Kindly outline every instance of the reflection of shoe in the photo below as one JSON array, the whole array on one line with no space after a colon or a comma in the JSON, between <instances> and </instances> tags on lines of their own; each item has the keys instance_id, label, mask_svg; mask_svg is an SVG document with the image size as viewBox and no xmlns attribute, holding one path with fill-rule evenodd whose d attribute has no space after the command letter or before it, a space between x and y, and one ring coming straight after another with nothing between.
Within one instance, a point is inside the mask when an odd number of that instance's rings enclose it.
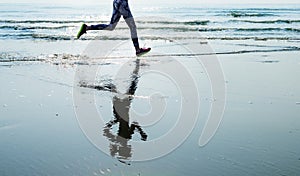
<instances>
[{"instance_id":1,"label":"reflection of shoe","mask_svg":"<svg viewBox=\"0 0 300 176\"><path fill-rule=\"evenodd\" d=\"M111 128L112 126L112 124L108 123L107 123L105 127L106 128Z\"/></svg>"},{"instance_id":2,"label":"reflection of shoe","mask_svg":"<svg viewBox=\"0 0 300 176\"><path fill-rule=\"evenodd\" d=\"M77 35L77 39L79 39L82 35L86 33L87 24L86 26L86 24L82 24L82 25Z\"/></svg>"},{"instance_id":3,"label":"reflection of shoe","mask_svg":"<svg viewBox=\"0 0 300 176\"><path fill-rule=\"evenodd\" d=\"M143 133L141 133L141 140L146 141L147 139L147 134Z\"/></svg>"},{"instance_id":4,"label":"reflection of shoe","mask_svg":"<svg viewBox=\"0 0 300 176\"><path fill-rule=\"evenodd\" d=\"M141 55L145 54L151 50L151 48L141 48L137 51L136 52L136 56L143 56Z\"/></svg>"}]
</instances>

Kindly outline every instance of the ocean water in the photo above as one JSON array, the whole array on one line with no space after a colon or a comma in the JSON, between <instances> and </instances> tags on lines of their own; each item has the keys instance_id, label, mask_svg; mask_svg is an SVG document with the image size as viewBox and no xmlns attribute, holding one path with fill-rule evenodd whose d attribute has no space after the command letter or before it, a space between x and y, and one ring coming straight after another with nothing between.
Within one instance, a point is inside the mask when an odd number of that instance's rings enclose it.
<instances>
[{"instance_id":1,"label":"ocean water","mask_svg":"<svg viewBox=\"0 0 300 176\"><path fill-rule=\"evenodd\" d=\"M147 45L147 41L171 41L169 42L191 39L195 41L209 41L216 53L225 54L256 52L299 51L300 17L300 7L296 5L207 5L200 4L196 5L178 5L174 4L162 5L144 5L131 3L131 7L137 24L139 38ZM75 38L77 33L82 23L90 24L109 23L112 11L112 6L110 2L94 5L60 5L38 4L1 4L0 11L0 41L2 46L1 61L18 60L41 60L37 55L50 54L55 54L74 55L74 47L78 54L83 51L79 46L80 41L104 40L119 41L129 40L130 36L128 28L123 19L121 20L114 32L106 31L89 31L87 35L83 35L79 42ZM35 45L47 45L43 47L55 49L52 51L45 49L41 52L32 51ZM62 45L69 45L70 47L58 50L62 47L53 47L52 42L58 42ZM224 43L227 47L217 46ZM72 52L67 50L73 48Z\"/></svg>"},{"instance_id":2,"label":"ocean water","mask_svg":"<svg viewBox=\"0 0 300 176\"><path fill-rule=\"evenodd\" d=\"M150 33L152 36L144 36L149 39L158 39L163 33L163 36L171 39L181 39L194 37L210 39L235 40L245 40L249 39L258 40L299 40L300 28L300 7L296 5L284 5L286 6L275 5L227 6L202 6L201 4L192 7L171 5L165 6L154 6L147 7L140 5L135 5L131 1L133 14L135 15L138 26L139 33L144 34ZM11 39L48 40L73 40L81 23L93 24L109 22L112 9L110 3L99 5L87 5L83 6L75 5L54 5L20 4L1 4L0 11L0 40ZM108 34L102 35L95 31L94 35L87 35L84 39L92 39L100 35L102 39L107 40L122 39L129 36L119 36ZM115 29L117 32L127 30L127 25L121 25ZM166 35L169 33L173 35Z\"/></svg>"},{"instance_id":3,"label":"ocean water","mask_svg":"<svg viewBox=\"0 0 300 176\"><path fill-rule=\"evenodd\" d=\"M192 176L207 175L300 175L300 147L299 92L299 77L300 5L224 5L212 6L199 4L195 5L158 4L146 6L129 1L136 21L141 42L152 47L152 52L137 61L133 54L129 31L123 19L114 31L90 31L79 40L75 39L78 29L82 23L93 24L109 22L112 8L110 3L91 5L8 4L0 4L0 78L1 85L0 100L0 175L150 175L188 175ZM173 151L160 157L143 161L132 161L136 151L135 141L148 143L151 147L144 151L145 155L158 152L163 146L150 142L163 136L176 124L181 108L180 103L185 101L173 79L163 74L150 74L150 70L170 71L184 76L183 68L174 66L175 61L182 63L195 78L200 100L199 116L193 129L179 131L178 136L190 130L190 135ZM213 98L209 81L203 66L195 61L193 56L218 56L223 67L227 86L227 103L223 120L216 134L206 146L199 146L198 141L207 119L212 102L217 101ZM132 123L136 129L130 140L126 141L119 140L114 134L118 133L118 129L112 121L116 115L115 105L128 112L142 125ZM97 126L98 133L93 137L104 140L99 144L107 153L100 151L86 133L81 123L92 115L90 108L93 104L106 122L110 122L114 127L110 130L103 126ZM155 104L163 106L165 102L168 106L163 110L163 117L159 118L149 112ZM88 105L79 120L75 93L82 102ZM101 71L97 73L95 82L94 78L84 77L95 67L101 67ZM106 58L97 52L105 48L113 51ZM194 44L202 47L192 53L186 47ZM179 87L192 92L190 83ZM142 113L154 121L138 118ZM93 57L85 56L90 48L94 53ZM82 68L83 72L78 75L78 68ZM177 70L167 70L173 67Z\"/></svg>"}]
</instances>

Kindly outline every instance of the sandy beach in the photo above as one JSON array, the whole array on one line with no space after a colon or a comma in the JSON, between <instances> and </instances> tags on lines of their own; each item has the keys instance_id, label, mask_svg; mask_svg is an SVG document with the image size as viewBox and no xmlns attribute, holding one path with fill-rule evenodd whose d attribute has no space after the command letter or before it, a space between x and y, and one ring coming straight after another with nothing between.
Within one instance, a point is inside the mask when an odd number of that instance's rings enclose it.
<instances>
[{"instance_id":1,"label":"sandy beach","mask_svg":"<svg viewBox=\"0 0 300 176\"><path fill-rule=\"evenodd\" d=\"M16 38L0 38L0 79L1 85L0 98L0 175L141 175L145 176L156 175L279 175L299 175L300 171L300 118L300 86L299 82L300 68L300 43L296 33L287 33L288 37L278 34L263 34L250 36L251 32L244 35L250 38L245 39L237 34L214 33L214 39L190 29L182 31L178 26L192 22L163 22L162 25L175 25L161 29L141 27L141 43L152 48L151 52L141 57L136 58L130 39L124 39L119 36L124 29L128 38L127 28L121 29L104 40L101 33L91 33L76 41L68 32L76 31L76 26L67 27L66 34L57 34L56 39L44 39L42 35L37 38L17 38L22 35L18 33ZM201 146L201 136L206 133L213 135ZM1 19L5 25L15 25L16 21L5 22ZM211 118L217 110L220 118ZM252 18L253 14L247 11L246 15ZM283 25L271 21L271 25ZM123 128L128 129L127 133L122 133ZM35 23L22 21L26 25ZM140 21L139 25L150 25ZM169 30L174 29L175 37ZM38 23L49 25L43 21ZM7 26L2 29L7 30Z\"/></svg>"},{"instance_id":2,"label":"sandy beach","mask_svg":"<svg viewBox=\"0 0 300 176\"><path fill-rule=\"evenodd\" d=\"M194 68L195 75L200 75L196 81L199 86L201 108L199 119L190 137L177 150L162 158L145 162L134 162L128 167L97 149L85 136L77 122L73 99L74 77L80 58L75 61L70 60L47 58L43 61L26 62L22 61L1 62L1 82L5 83L1 89L1 137L2 141L1 148L2 157L1 163L3 175L16 175L24 173L46 174L53 175L61 174L68 175L119 174L118 173L152 175L158 172L167 175L182 175L187 170L196 176L200 169L205 174L212 175L245 173L247 175L263 174L270 175L296 175L299 171L299 164L298 139L300 134L298 113L300 97L298 80L299 64L299 51L286 52L270 52L238 54L222 54L217 56L223 68L227 89L227 97L225 113L221 124L216 134L209 144L201 148L197 144L198 139L206 120L210 104L211 94L208 84L208 79L203 69ZM138 86L137 96L133 106L142 114L148 111L149 96L155 91L164 94L157 97L166 99L168 105L174 106L178 97L175 90L167 89L170 83L159 75L143 75ZM94 93L100 113L106 115L107 122L112 117L111 106L111 100L113 93L109 91L99 91L95 93L93 89L87 89L88 92ZM110 79L109 74L114 74L114 69L133 59L129 58L114 59L106 59L100 78ZM149 70L155 64L164 64L171 62L169 58L159 57L153 58L143 57L141 61L141 69ZM148 132L148 140L155 139L166 131L156 126L150 126L143 129ZM217 52L230 48L226 43L217 42L215 46ZM153 46L161 44L172 49L172 43L167 44L163 41L147 41ZM193 65L187 57L177 56L171 58ZM48 48L49 53L67 54L53 48L49 50L49 44L45 43L44 47ZM168 128L168 117L166 122L161 121L162 128ZM167 109L166 114L176 114L176 111ZM69 49L75 54L79 50L72 50L73 47L71 43ZM100 60L93 60L93 64L104 63ZM169 172L172 167L177 167L176 172ZM44 51L33 49L32 53ZM170 50L175 53L179 50ZM157 81L159 85L153 86ZM37 44L42 48L43 44Z\"/></svg>"}]
</instances>

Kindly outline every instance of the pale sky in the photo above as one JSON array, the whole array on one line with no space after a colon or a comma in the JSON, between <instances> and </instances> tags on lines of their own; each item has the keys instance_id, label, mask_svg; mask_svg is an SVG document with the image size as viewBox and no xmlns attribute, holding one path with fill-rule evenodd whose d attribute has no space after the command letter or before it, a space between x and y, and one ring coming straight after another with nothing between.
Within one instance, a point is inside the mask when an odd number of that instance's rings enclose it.
<instances>
[{"instance_id":1,"label":"pale sky","mask_svg":"<svg viewBox=\"0 0 300 176\"><path fill-rule=\"evenodd\" d=\"M128 0L132 3L137 3L139 4L147 2L148 5L150 3L154 5L159 3L172 4L180 3L189 4L212 4L216 3L221 4L247 4L251 3L260 4L292 4L290 3L296 4L300 4L299 0L283 0L285 1L279 0L250 0L252 1L246 0L232 0L228 1L224 0L170 0L166 1L158 0ZM113 1L111 0L50 0L52 1L46 0L1 0L1 3L30 3L34 2L39 3L49 3L53 4L53 5L57 3L61 4L63 3L70 4L68 3L74 4L78 4L82 3L89 4L94 4L107 3ZM136 1L138 2L133 2Z\"/></svg>"}]
</instances>

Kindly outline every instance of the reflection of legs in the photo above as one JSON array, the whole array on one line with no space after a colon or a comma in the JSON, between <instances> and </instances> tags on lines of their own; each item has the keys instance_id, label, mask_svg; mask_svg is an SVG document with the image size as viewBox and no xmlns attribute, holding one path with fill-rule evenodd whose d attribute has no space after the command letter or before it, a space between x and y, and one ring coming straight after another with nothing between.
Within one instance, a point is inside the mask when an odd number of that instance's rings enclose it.
<instances>
[{"instance_id":1,"label":"reflection of legs","mask_svg":"<svg viewBox=\"0 0 300 176\"><path fill-rule=\"evenodd\" d=\"M108 128L110 128L119 121L117 118L116 118L112 120L107 123L106 126Z\"/></svg>"},{"instance_id":2,"label":"reflection of legs","mask_svg":"<svg viewBox=\"0 0 300 176\"><path fill-rule=\"evenodd\" d=\"M142 140L146 141L147 139L147 135L143 130L138 124L137 122L133 122L130 127L130 130L129 130L131 134L133 134L135 129L137 129L139 132L141 136L141 140Z\"/></svg>"},{"instance_id":3,"label":"reflection of legs","mask_svg":"<svg viewBox=\"0 0 300 176\"><path fill-rule=\"evenodd\" d=\"M138 76L140 65L140 61L138 58L136 61L136 66L132 74L131 79L131 86L130 84L129 88L127 92L127 95L134 95L137 88L137 86L139 79L139 74ZM131 97L130 100L132 99Z\"/></svg>"}]
</instances>

